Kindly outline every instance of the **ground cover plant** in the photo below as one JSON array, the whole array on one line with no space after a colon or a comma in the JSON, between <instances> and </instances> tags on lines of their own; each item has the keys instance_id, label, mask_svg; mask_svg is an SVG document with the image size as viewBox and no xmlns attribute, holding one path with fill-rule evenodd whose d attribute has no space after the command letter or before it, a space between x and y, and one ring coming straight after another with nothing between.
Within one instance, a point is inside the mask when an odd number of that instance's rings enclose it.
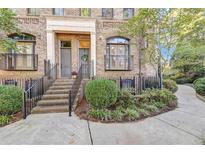
<instances>
[{"instance_id":1,"label":"ground cover plant","mask_svg":"<svg viewBox=\"0 0 205 154\"><path fill-rule=\"evenodd\" d=\"M12 119L12 115L14 115L21 111L22 105L22 90L20 88L13 86L0 86L0 125L5 125L9 123Z\"/></svg>"},{"instance_id":2,"label":"ground cover plant","mask_svg":"<svg viewBox=\"0 0 205 154\"><path fill-rule=\"evenodd\" d=\"M120 90L114 82L110 80L103 80L99 79L95 80L89 81L85 88L85 99L80 103L78 105L76 109L76 114L82 118L91 120L95 121L108 122L115 122L132 121L141 119L174 109L177 105L175 96L172 92L167 89L148 89L142 92L142 95L134 95L128 90ZM84 106L83 109L80 107Z\"/></svg>"}]
</instances>

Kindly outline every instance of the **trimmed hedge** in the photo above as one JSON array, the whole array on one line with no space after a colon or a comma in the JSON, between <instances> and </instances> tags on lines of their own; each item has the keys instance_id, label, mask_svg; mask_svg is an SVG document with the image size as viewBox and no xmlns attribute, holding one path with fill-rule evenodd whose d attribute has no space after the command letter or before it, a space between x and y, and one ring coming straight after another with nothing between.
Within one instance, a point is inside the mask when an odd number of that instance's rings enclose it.
<instances>
[{"instance_id":1,"label":"trimmed hedge","mask_svg":"<svg viewBox=\"0 0 205 154\"><path fill-rule=\"evenodd\" d=\"M178 88L176 82L172 80L168 79L164 80L163 79L163 84L164 88L168 89L169 90L174 93L175 92L179 89Z\"/></svg>"},{"instance_id":2,"label":"trimmed hedge","mask_svg":"<svg viewBox=\"0 0 205 154\"><path fill-rule=\"evenodd\" d=\"M117 87L117 86L114 81L102 79L98 79L96 80L92 80L88 82L85 88L85 93L86 99L91 106L92 108L97 109L104 109L110 106L116 102L117 101L118 91L119 91Z\"/></svg>"},{"instance_id":3,"label":"trimmed hedge","mask_svg":"<svg viewBox=\"0 0 205 154\"><path fill-rule=\"evenodd\" d=\"M21 111L22 103L22 90L20 88L13 86L0 86L0 114L3 115L10 115L15 113Z\"/></svg>"},{"instance_id":4,"label":"trimmed hedge","mask_svg":"<svg viewBox=\"0 0 205 154\"><path fill-rule=\"evenodd\" d=\"M201 95L205 96L205 77L201 78L200 78L194 81L194 87L197 93Z\"/></svg>"}]
</instances>

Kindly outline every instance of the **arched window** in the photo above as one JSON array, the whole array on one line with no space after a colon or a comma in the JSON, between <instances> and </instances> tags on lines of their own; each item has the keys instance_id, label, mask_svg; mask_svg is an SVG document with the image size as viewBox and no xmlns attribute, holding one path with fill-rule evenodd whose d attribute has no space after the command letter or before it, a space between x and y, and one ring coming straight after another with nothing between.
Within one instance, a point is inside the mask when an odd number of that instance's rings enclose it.
<instances>
[{"instance_id":1,"label":"arched window","mask_svg":"<svg viewBox=\"0 0 205 154\"><path fill-rule=\"evenodd\" d=\"M108 38L106 43L106 47L105 64L105 70L129 70L131 69L130 64L131 66L131 59L130 52L129 39L122 37L110 37L112 38Z\"/></svg>"},{"instance_id":2,"label":"arched window","mask_svg":"<svg viewBox=\"0 0 205 154\"><path fill-rule=\"evenodd\" d=\"M8 69L19 70L36 70L37 68L37 55L35 55L35 51L36 37L30 34L23 33L19 34L15 33L8 36L10 38L15 40L16 42L16 46L18 50L16 51L12 51L14 50L9 51L8 65Z\"/></svg>"},{"instance_id":3,"label":"arched window","mask_svg":"<svg viewBox=\"0 0 205 154\"><path fill-rule=\"evenodd\" d=\"M19 34L16 33L9 35L9 38L14 39L16 41L16 45L18 49L17 53L28 54L34 54L35 52L35 44L36 40L35 36L31 35L32 34L23 33ZM16 51L11 51L14 52Z\"/></svg>"}]
</instances>

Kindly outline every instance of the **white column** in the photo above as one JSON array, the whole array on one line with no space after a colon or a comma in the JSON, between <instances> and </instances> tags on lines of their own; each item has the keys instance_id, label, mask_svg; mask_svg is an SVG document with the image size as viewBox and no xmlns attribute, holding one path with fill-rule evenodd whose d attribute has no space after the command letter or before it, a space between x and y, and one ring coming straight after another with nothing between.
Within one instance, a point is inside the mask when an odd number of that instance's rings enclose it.
<instances>
[{"instance_id":1,"label":"white column","mask_svg":"<svg viewBox=\"0 0 205 154\"><path fill-rule=\"evenodd\" d=\"M92 65L93 69L94 70L90 70L94 72L93 73L94 77L96 74L96 35L93 31L91 34L91 60L93 67Z\"/></svg>"},{"instance_id":2,"label":"white column","mask_svg":"<svg viewBox=\"0 0 205 154\"><path fill-rule=\"evenodd\" d=\"M47 60L51 60L49 61L53 64L55 64L55 35L53 34L56 34L52 31L47 31Z\"/></svg>"}]
</instances>

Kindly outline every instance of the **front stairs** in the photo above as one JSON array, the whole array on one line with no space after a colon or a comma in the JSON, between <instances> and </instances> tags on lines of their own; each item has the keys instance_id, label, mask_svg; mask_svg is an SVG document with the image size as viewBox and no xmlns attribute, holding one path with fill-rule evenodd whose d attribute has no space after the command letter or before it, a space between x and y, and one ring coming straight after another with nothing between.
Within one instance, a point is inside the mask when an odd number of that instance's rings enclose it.
<instances>
[{"instance_id":1,"label":"front stairs","mask_svg":"<svg viewBox=\"0 0 205 154\"><path fill-rule=\"evenodd\" d=\"M37 102L37 106L36 107L32 109L31 113L33 114L48 113L55 113L64 112L68 112L69 100L68 101L69 96L69 92L75 80L71 79L57 79L50 87L42 97L42 99L41 100ZM79 89L76 89L77 93L74 103L76 103L77 99L79 95Z\"/></svg>"}]
</instances>

